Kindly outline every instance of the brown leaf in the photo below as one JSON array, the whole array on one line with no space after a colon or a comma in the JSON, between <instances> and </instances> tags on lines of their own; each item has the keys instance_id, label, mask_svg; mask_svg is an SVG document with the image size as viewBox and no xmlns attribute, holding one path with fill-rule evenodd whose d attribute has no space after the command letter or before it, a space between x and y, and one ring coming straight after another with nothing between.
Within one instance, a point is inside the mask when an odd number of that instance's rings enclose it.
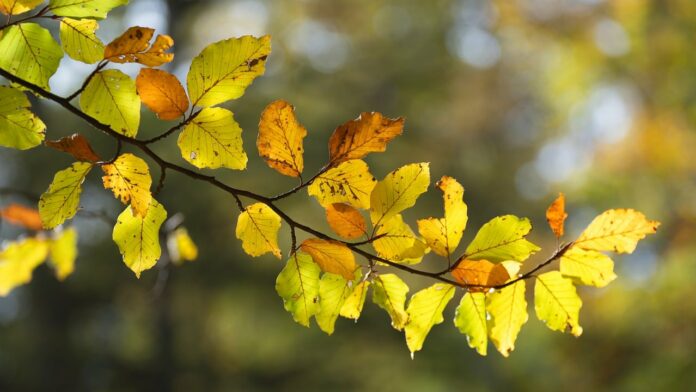
<instances>
[{"instance_id":1,"label":"brown leaf","mask_svg":"<svg viewBox=\"0 0 696 392\"><path fill-rule=\"evenodd\" d=\"M148 68L142 68L136 80L136 86L138 94L141 98L142 102L162 120L173 120L179 118L185 113L189 106L189 100L183 87L177 78L166 71Z\"/></svg>"},{"instance_id":2,"label":"brown leaf","mask_svg":"<svg viewBox=\"0 0 696 392\"><path fill-rule=\"evenodd\" d=\"M499 263L494 264L486 260L463 260L452 272L453 277L458 281L463 284L474 286L495 286L507 282L510 277L503 264ZM468 291L475 292L484 292L488 289L484 287L470 287Z\"/></svg>"},{"instance_id":3,"label":"brown leaf","mask_svg":"<svg viewBox=\"0 0 696 392\"><path fill-rule=\"evenodd\" d=\"M304 241L300 246L301 250L309 254L312 258L320 267L323 271L343 276L345 279L352 280L355 278L355 272L358 268L351 250L345 245L337 241L332 241L315 238L311 238Z\"/></svg>"},{"instance_id":4,"label":"brown leaf","mask_svg":"<svg viewBox=\"0 0 696 392\"><path fill-rule=\"evenodd\" d=\"M564 222L568 215L565 211L565 199L563 193L559 193L559 195L554 201L548 208L546 212L546 216L548 223L556 237L559 238L563 236L564 232Z\"/></svg>"},{"instance_id":5,"label":"brown leaf","mask_svg":"<svg viewBox=\"0 0 696 392\"><path fill-rule=\"evenodd\" d=\"M349 121L337 128L332 135L329 142L330 159L333 166L341 162L353 159L359 159L365 156L371 152L382 152L386 150L386 144L394 138L402 133L404 122L403 118L391 119L385 117L380 113L374 112L370 113L364 112L357 119Z\"/></svg>"},{"instance_id":6,"label":"brown leaf","mask_svg":"<svg viewBox=\"0 0 696 392\"><path fill-rule=\"evenodd\" d=\"M326 217L330 227L337 234L342 237L350 239L358 238L366 234L366 223L363 217L357 209L349 205L341 203L334 203L326 207Z\"/></svg>"},{"instance_id":7,"label":"brown leaf","mask_svg":"<svg viewBox=\"0 0 696 392\"><path fill-rule=\"evenodd\" d=\"M11 204L0 210L0 216L3 220L12 224L36 231L42 230L43 227L38 210L18 204Z\"/></svg>"},{"instance_id":8,"label":"brown leaf","mask_svg":"<svg viewBox=\"0 0 696 392\"><path fill-rule=\"evenodd\" d=\"M45 144L51 148L71 154L76 159L80 161L89 162L93 163L101 160L101 158L94 152L86 138L79 134L76 133L70 136L54 141L46 141Z\"/></svg>"},{"instance_id":9,"label":"brown leaf","mask_svg":"<svg viewBox=\"0 0 696 392\"><path fill-rule=\"evenodd\" d=\"M306 129L298 122L293 106L281 99L268 105L264 110L261 116L257 141L257 146L260 154L266 161L268 165L282 174L294 177L298 177L303 172L303 139L307 133Z\"/></svg>"},{"instance_id":10,"label":"brown leaf","mask_svg":"<svg viewBox=\"0 0 696 392\"><path fill-rule=\"evenodd\" d=\"M150 41L154 33L154 29L136 26L128 29L127 31L107 45L105 51L104 58L112 62L121 63L130 63L135 62L152 67L158 66L172 61L175 56L171 53L166 53L167 50L173 46L173 39L166 35L158 35L151 46Z\"/></svg>"}]
</instances>

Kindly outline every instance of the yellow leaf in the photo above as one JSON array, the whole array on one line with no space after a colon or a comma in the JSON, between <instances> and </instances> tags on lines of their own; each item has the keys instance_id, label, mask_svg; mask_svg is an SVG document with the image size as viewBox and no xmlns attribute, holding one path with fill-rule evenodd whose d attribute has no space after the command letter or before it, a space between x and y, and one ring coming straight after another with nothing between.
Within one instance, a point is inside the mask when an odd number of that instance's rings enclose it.
<instances>
[{"instance_id":1,"label":"yellow leaf","mask_svg":"<svg viewBox=\"0 0 696 392\"><path fill-rule=\"evenodd\" d=\"M320 286L319 277L321 272L318 266L309 255L301 252L297 252L292 254L286 265L277 277L275 286L278 294L283 300L285 309L292 314L295 321L304 326L309 327L310 318L319 312L319 304Z\"/></svg>"},{"instance_id":2,"label":"yellow leaf","mask_svg":"<svg viewBox=\"0 0 696 392\"><path fill-rule=\"evenodd\" d=\"M187 78L189 95L194 106L207 107L213 106L223 102L241 97L246 89L253 81L257 77L264 73L266 60L271 51L270 36L264 36L260 38L249 36L242 37L225 40L209 45L193 60Z\"/></svg>"},{"instance_id":3,"label":"yellow leaf","mask_svg":"<svg viewBox=\"0 0 696 392\"><path fill-rule=\"evenodd\" d=\"M336 203L326 206L326 218L331 229L337 234L342 237L350 239L355 239L367 234L367 230L365 220L358 210L346 204L340 203Z\"/></svg>"},{"instance_id":4,"label":"yellow leaf","mask_svg":"<svg viewBox=\"0 0 696 392\"><path fill-rule=\"evenodd\" d=\"M370 284L370 282L365 280L359 283L348 296L345 300L340 310L340 316L357 321L361 314Z\"/></svg>"},{"instance_id":5,"label":"yellow leaf","mask_svg":"<svg viewBox=\"0 0 696 392\"><path fill-rule=\"evenodd\" d=\"M370 195L376 183L376 181L370 172L366 163L361 160L353 160L342 163L338 166L327 171L314 180L308 188L309 195L316 197L320 204L325 207L335 203L345 203L356 208L367 209L370 204Z\"/></svg>"},{"instance_id":6,"label":"yellow leaf","mask_svg":"<svg viewBox=\"0 0 696 392\"><path fill-rule=\"evenodd\" d=\"M559 193L559 195L549 207L546 212L546 218L549 225L556 237L559 238L563 236L564 232L564 222L568 215L565 211L565 198L563 193Z\"/></svg>"},{"instance_id":7,"label":"yellow leaf","mask_svg":"<svg viewBox=\"0 0 696 392\"><path fill-rule=\"evenodd\" d=\"M439 219L431 218L418 220L418 224L419 232L423 237L430 248L437 254L444 257L449 257L457 247L461 239L468 220L467 210L467 206L463 201L463 197L464 189L456 180L450 177L444 176L437 184L438 188L442 190L444 202L444 217Z\"/></svg>"},{"instance_id":8,"label":"yellow leaf","mask_svg":"<svg viewBox=\"0 0 696 392\"><path fill-rule=\"evenodd\" d=\"M77 211L79 204L79 200L82 189L81 185L92 167L92 163L80 162L75 162L68 168L58 172L55 176L47 191L42 194L39 203L39 212L44 227L50 229L62 224L64 221L73 217Z\"/></svg>"},{"instance_id":9,"label":"yellow leaf","mask_svg":"<svg viewBox=\"0 0 696 392\"><path fill-rule=\"evenodd\" d=\"M75 260L78 254L77 243L77 232L73 226L56 234L56 237L50 241L50 256L49 263L54 267L56 276L61 281L71 275L74 270Z\"/></svg>"},{"instance_id":10,"label":"yellow leaf","mask_svg":"<svg viewBox=\"0 0 696 392\"><path fill-rule=\"evenodd\" d=\"M264 203L256 203L246 207L244 212L239 215L236 228L236 237L241 240L244 251L251 256L256 257L270 252L279 259L281 258L281 251L277 243L278 232L281 226L281 220L280 216Z\"/></svg>"},{"instance_id":11,"label":"yellow leaf","mask_svg":"<svg viewBox=\"0 0 696 392\"><path fill-rule=\"evenodd\" d=\"M467 248L465 258L471 260L480 260L485 259L495 263L508 260L520 261L521 262L525 260L532 254L541 249L524 238L530 232L532 227L530 221L526 218L521 218L511 215L506 215L495 218L483 225Z\"/></svg>"},{"instance_id":12,"label":"yellow leaf","mask_svg":"<svg viewBox=\"0 0 696 392\"><path fill-rule=\"evenodd\" d=\"M632 253L637 245L638 241L642 239L648 234L655 233L660 223L656 221L649 220L641 213L635 210L629 209L613 209L604 212L593 220L590 224L575 242L575 246L588 250L605 251L613 251L619 253Z\"/></svg>"},{"instance_id":13,"label":"yellow leaf","mask_svg":"<svg viewBox=\"0 0 696 392\"><path fill-rule=\"evenodd\" d=\"M68 153L73 156L76 160L86 162L94 163L100 161L101 159L93 150L87 139L77 133L70 136L62 138L56 141L46 141L45 144L49 147Z\"/></svg>"},{"instance_id":14,"label":"yellow leaf","mask_svg":"<svg viewBox=\"0 0 696 392\"><path fill-rule=\"evenodd\" d=\"M106 175L102 177L105 189L111 189L115 196L121 200L124 204L130 203L135 215L142 217L146 215L149 206L152 199L150 189L152 182L147 164L144 160L130 153L126 153L121 155L111 164L102 165L102 169Z\"/></svg>"},{"instance_id":15,"label":"yellow leaf","mask_svg":"<svg viewBox=\"0 0 696 392\"><path fill-rule=\"evenodd\" d=\"M207 108L202 110L196 118L185 127L183 132L179 135L178 144L183 158L198 168L209 168L213 169L222 167L239 170L245 169L248 159L243 147L241 136L242 130L234 119L232 112L221 108Z\"/></svg>"},{"instance_id":16,"label":"yellow leaf","mask_svg":"<svg viewBox=\"0 0 696 392\"><path fill-rule=\"evenodd\" d=\"M578 295L575 287L570 279L564 278L559 271L553 271L542 274L537 277L535 287L535 310L539 320L544 321L551 330L557 330L563 332L567 330L571 332L575 337L582 335L582 328L579 324L579 312L582 305L582 301Z\"/></svg>"},{"instance_id":17,"label":"yellow leaf","mask_svg":"<svg viewBox=\"0 0 696 392\"><path fill-rule=\"evenodd\" d=\"M185 113L189 106L188 98L183 87L177 78L173 75L165 71L148 68L142 68L136 80L136 89L144 104L162 120L173 120L179 118Z\"/></svg>"},{"instance_id":18,"label":"yellow leaf","mask_svg":"<svg viewBox=\"0 0 696 392\"><path fill-rule=\"evenodd\" d=\"M443 313L444 309L455 294L455 287L451 285L442 283L437 283L414 294L409 302L407 310L408 316L408 321L404 328L407 345L411 353L421 350L424 341L433 326L444 322Z\"/></svg>"},{"instance_id":19,"label":"yellow leaf","mask_svg":"<svg viewBox=\"0 0 696 392\"><path fill-rule=\"evenodd\" d=\"M475 287L478 286L494 286L502 284L506 282L510 279L508 272L502 263L494 264L486 260L462 260L452 272L453 277L462 284L473 286L468 289L471 292L484 292L489 290L485 287Z\"/></svg>"},{"instance_id":20,"label":"yellow leaf","mask_svg":"<svg viewBox=\"0 0 696 392\"><path fill-rule=\"evenodd\" d=\"M23 92L14 88L6 86L0 86L0 146L8 147L23 150L32 148L38 145L44 140L46 126L40 119L29 110L31 104Z\"/></svg>"},{"instance_id":21,"label":"yellow leaf","mask_svg":"<svg viewBox=\"0 0 696 392\"><path fill-rule=\"evenodd\" d=\"M167 246L172 260L175 264L179 264L185 261L194 261L198 256L198 248L184 227L179 227L170 235L167 241Z\"/></svg>"},{"instance_id":22,"label":"yellow leaf","mask_svg":"<svg viewBox=\"0 0 696 392\"><path fill-rule=\"evenodd\" d=\"M259 131L256 144L260 154L270 167L282 174L293 177L299 177L303 170L303 138L307 135L307 131L298 121L294 111L294 107L287 102L282 100L271 102L262 113L259 125Z\"/></svg>"},{"instance_id":23,"label":"yellow leaf","mask_svg":"<svg viewBox=\"0 0 696 392\"><path fill-rule=\"evenodd\" d=\"M96 21L89 19L81 19L81 20L66 18L62 18L60 25L60 33L61 45L66 54L75 60L89 64L97 63L104 58L104 45L95 33L99 26Z\"/></svg>"},{"instance_id":24,"label":"yellow leaf","mask_svg":"<svg viewBox=\"0 0 696 392\"><path fill-rule=\"evenodd\" d=\"M430 181L429 163L419 163L406 165L388 174L383 180L378 182L371 194L370 199L370 214L372 222L376 226L394 216L404 210L413 206L420 195L426 191Z\"/></svg>"},{"instance_id":25,"label":"yellow leaf","mask_svg":"<svg viewBox=\"0 0 696 392\"><path fill-rule=\"evenodd\" d=\"M525 297L526 286L524 279L500 290L495 291L487 296L486 308L491 317L489 329L489 337L501 354L507 358L514 349L516 340L522 326L528 321L527 304Z\"/></svg>"},{"instance_id":26,"label":"yellow leaf","mask_svg":"<svg viewBox=\"0 0 696 392\"><path fill-rule=\"evenodd\" d=\"M471 348L475 349L479 354L483 356L487 355L487 345L488 341L487 337L486 302L485 294L481 292L467 292L462 298L459 305L456 309L454 323L461 333L466 335L468 344Z\"/></svg>"},{"instance_id":27,"label":"yellow leaf","mask_svg":"<svg viewBox=\"0 0 696 392\"><path fill-rule=\"evenodd\" d=\"M1 68L26 81L34 84L49 91L49 79L56 72L63 54L61 47L52 37L48 30L35 23L22 23L5 29L0 40L0 68Z\"/></svg>"},{"instance_id":28,"label":"yellow leaf","mask_svg":"<svg viewBox=\"0 0 696 392\"><path fill-rule=\"evenodd\" d=\"M358 118L350 121L338 127L332 135L329 142L330 160L333 165L352 159L360 159L372 152L382 152L386 150L387 143L402 133L404 122L403 118L391 119L385 117L380 113L373 112L371 113L366 112L361 114Z\"/></svg>"},{"instance_id":29,"label":"yellow leaf","mask_svg":"<svg viewBox=\"0 0 696 392\"><path fill-rule=\"evenodd\" d=\"M31 281L33 270L45 260L48 254L48 245L46 241L35 238L28 238L26 239L8 244L0 253L0 297L4 297L15 288Z\"/></svg>"},{"instance_id":30,"label":"yellow leaf","mask_svg":"<svg viewBox=\"0 0 696 392\"><path fill-rule=\"evenodd\" d=\"M617 277L613 270L614 264L611 258L599 252L591 250L586 250L573 246L562 255L560 262L560 272L565 276L572 278L577 282L587 285L598 287L603 287L607 285Z\"/></svg>"},{"instance_id":31,"label":"yellow leaf","mask_svg":"<svg viewBox=\"0 0 696 392\"><path fill-rule=\"evenodd\" d=\"M373 241L373 246L380 257L393 261L401 262L405 264L415 264L420 262L428 248L419 238L417 238L409 226L403 220L401 215L397 214L379 226L375 234L378 239Z\"/></svg>"},{"instance_id":32,"label":"yellow leaf","mask_svg":"<svg viewBox=\"0 0 696 392\"><path fill-rule=\"evenodd\" d=\"M167 35L157 35L155 42L150 45L150 41L154 34L154 29L136 26L130 28L120 36L107 45L104 51L104 59L112 62L121 63L139 63L151 67L159 66L172 61L175 55L167 52L173 45L173 39Z\"/></svg>"},{"instance_id":33,"label":"yellow leaf","mask_svg":"<svg viewBox=\"0 0 696 392\"><path fill-rule=\"evenodd\" d=\"M317 323L321 330L329 335L333 334L335 327L335 323L339 315L341 309L345 301L352 292L355 282L351 280L347 280L339 275L329 273L325 273L322 277L319 284L319 309L315 317Z\"/></svg>"},{"instance_id":34,"label":"yellow leaf","mask_svg":"<svg viewBox=\"0 0 696 392\"><path fill-rule=\"evenodd\" d=\"M18 15L24 13L33 9L43 2L43 0L0 0L0 12L6 15Z\"/></svg>"},{"instance_id":35,"label":"yellow leaf","mask_svg":"<svg viewBox=\"0 0 696 392\"><path fill-rule=\"evenodd\" d=\"M88 18L103 19L107 17L107 13L114 8L127 4L130 0L49 0L49 8L55 15L59 16L77 18Z\"/></svg>"},{"instance_id":36,"label":"yellow leaf","mask_svg":"<svg viewBox=\"0 0 696 392\"><path fill-rule=\"evenodd\" d=\"M43 227L38 210L18 204L10 204L0 210L0 216L2 219L3 223L8 223L26 228L31 230L38 231L43 229Z\"/></svg>"},{"instance_id":37,"label":"yellow leaf","mask_svg":"<svg viewBox=\"0 0 696 392\"><path fill-rule=\"evenodd\" d=\"M96 73L80 96L80 106L85 113L102 123L108 125L115 131L129 137L133 137L137 134L140 122L141 99L137 94L135 84L132 79L120 71L111 69Z\"/></svg>"},{"instance_id":38,"label":"yellow leaf","mask_svg":"<svg viewBox=\"0 0 696 392\"><path fill-rule=\"evenodd\" d=\"M408 320L408 314L405 309L406 296L409 290L408 286L396 275L392 274L382 274L375 277L372 284L373 290L373 302L386 311L389 315L391 319L391 323L392 327L399 331L403 329Z\"/></svg>"},{"instance_id":39,"label":"yellow leaf","mask_svg":"<svg viewBox=\"0 0 696 392\"><path fill-rule=\"evenodd\" d=\"M112 238L117 245L123 258L124 262L135 274L139 278L142 271L152 268L161 256L161 251L159 233L160 227L167 217L167 213L164 207L154 199L152 199L146 215L142 217L134 214L130 206L123 211L119 216L113 231Z\"/></svg>"},{"instance_id":40,"label":"yellow leaf","mask_svg":"<svg viewBox=\"0 0 696 392\"><path fill-rule=\"evenodd\" d=\"M355 272L358 268L352 251L345 245L337 241L333 241L316 238L311 238L304 241L300 246L303 251L309 254L312 258L320 267L324 272L333 273L341 276L349 280L355 279Z\"/></svg>"}]
</instances>

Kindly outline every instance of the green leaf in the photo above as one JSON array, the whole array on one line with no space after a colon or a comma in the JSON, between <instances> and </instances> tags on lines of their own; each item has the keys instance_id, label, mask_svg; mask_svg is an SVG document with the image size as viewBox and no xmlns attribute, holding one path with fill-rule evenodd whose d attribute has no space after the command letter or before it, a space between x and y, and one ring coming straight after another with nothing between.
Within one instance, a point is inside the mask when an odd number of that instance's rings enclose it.
<instances>
[{"instance_id":1,"label":"green leaf","mask_svg":"<svg viewBox=\"0 0 696 392\"><path fill-rule=\"evenodd\" d=\"M129 137L133 137L137 134L140 122L140 115L141 101L136 91L135 83L129 76L118 70L105 70L95 74L80 96L80 106L85 113L102 123L109 126L115 131Z\"/></svg>"},{"instance_id":2,"label":"green leaf","mask_svg":"<svg viewBox=\"0 0 696 392\"><path fill-rule=\"evenodd\" d=\"M4 31L4 35L0 39L0 68L1 68L26 81L36 85L49 91L49 79L57 70L63 54L61 48L52 37L48 30L35 23L22 23L10 27Z\"/></svg>"},{"instance_id":3,"label":"green leaf","mask_svg":"<svg viewBox=\"0 0 696 392\"><path fill-rule=\"evenodd\" d=\"M406 165L388 174L383 180L378 182L371 194L370 199L370 214L372 222L375 226L389 219L404 210L413 206L420 195L427 191L430 181L429 163L419 163Z\"/></svg>"},{"instance_id":4,"label":"green leaf","mask_svg":"<svg viewBox=\"0 0 696 392\"><path fill-rule=\"evenodd\" d=\"M370 284L371 283L366 280L359 283L345 300L340 310L340 316L357 321L361 314Z\"/></svg>"},{"instance_id":5,"label":"green leaf","mask_svg":"<svg viewBox=\"0 0 696 392\"><path fill-rule=\"evenodd\" d=\"M583 284L598 287L605 287L617 277L613 270L614 264L611 258L604 254L597 251L587 250L573 246L564 253L560 260L560 271L563 275Z\"/></svg>"},{"instance_id":6,"label":"green leaf","mask_svg":"<svg viewBox=\"0 0 696 392\"><path fill-rule=\"evenodd\" d=\"M526 218L521 218L511 215L505 215L493 219L481 227L474 239L469 245L466 250L466 259L471 260L487 260L494 263L509 260L520 261L524 261L532 254L541 249L524 238L530 232L532 227L530 221Z\"/></svg>"},{"instance_id":7,"label":"green leaf","mask_svg":"<svg viewBox=\"0 0 696 392\"><path fill-rule=\"evenodd\" d=\"M185 127L183 132L179 135L178 142L182 157L191 164L199 168L209 168L213 169L223 167L231 169L242 170L246 168L248 159L244 150L241 136L242 130L234 118L233 113L228 110L220 108L206 108L201 111L198 116Z\"/></svg>"},{"instance_id":8,"label":"green leaf","mask_svg":"<svg viewBox=\"0 0 696 392\"><path fill-rule=\"evenodd\" d=\"M117 245L123 258L124 262L135 274L139 278L142 271L152 268L161 256L161 251L159 233L160 227L167 217L167 213L164 207L153 198L146 214L144 217L136 216L130 206L123 211L119 216L113 231L112 238Z\"/></svg>"},{"instance_id":9,"label":"green leaf","mask_svg":"<svg viewBox=\"0 0 696 392\"><path fill-rule=\"evenodd\" d=\"M129 0L49 0L49 9L56 15L59 16L77 18L84 18L103 19L107 17L108 12L117 7L128 4Z\"/></svg>"},{"instance_id":10,"label":"green leaf","mask_svg":"<svg viewBox=\"0 0 696 392\"><path fill-rule=\"evenodd\" d=\"M559 271L552 271L547 273L542 274L537 277L535 287L535 309L537 316L540 320L545 322L550 329L564 332L567 330L576 337L582 335L582 328L579 324L579 312L582 305L582 301L578 295L575 287L570 279L564 278Z\"/></svg>"},{"instance_id":11,"label":"green leaf","mask_svg":"<svg viewBox=\"0 0 696 392\"><path fill-rule=\"evenodd\" d=\"M75 162L68 168L61 171L57 172L47 191L42 194L39 203L39 212L44 227L50 229L62 224L66 220L71 218L76 214L79 204L80 195L82 190L81 186L92 167L92 163L82 162Z\"/></svg>"},{"instance_id":12,"label":"green leaf","mask_svg":"<svg viewBox=\"0 0 696 392\"><path fill-rule=\"evenodd\" d=\"M275 286L277 292L283 300L285 309L292 314L295 321L300 324L309 327L309 319L319 311L319 302L320 288L319 277L321 272L319 267L308 254L297 252L291 255L286 265L277 277Z\"/></svg>"},{"instance_id":13,"label":"green leaf","mask_svg":"<svg viewBox=\"0 0 696 392\"><path fill-rule=\"evenodd\" d=\"M480 292L467 292L462 298L455 314L454 323L461 333L466 335L468 344L472 348L476 349L479 354L483 356L487 355L487 331L486 308L486 297L484 293Z\"/></svg>"},{"instance_id":14,"label":"green leaf","mask_svg":"<svg viewBox=\"0 0 696 392\"><path fill-rule=\"evenodd\" d=\"M488 295L486 304L486 308L491 317L489 324L489 337L501 354L506 357L514 350L515 342L523 324L528 321L527 304L525 297L526 286L524 279Z\"/></svg>"},{"instance_id":15,"label":"green leaf","mask_svg":"<svg viewBox=\"0 0 696 392\"><path fill-rule=\"evenodd\" d=\"M260 38L249 36L244 36L237 38L229 39L212 44L204 49L192 62L187 78L188 92L194 106L207 107L213 106L223 102L241 97L246 89L253 81L257 77L264 73L266 60L271 51L270 36L264 36Z\"/></svg>"},{"instance_id":16,"label":"green leaf","mask_svg":"<svg viewBox=\"0 0 696 392\"><path fill-rule=\"evenodd\" d=\"M336 320L345 301L352 292L355 285L355 281L348 280L339 275L329 273L325 273L322 277L319 286L319 309L315 317L320 329L329 335L333 334Z\"/></svg>"},{"instance_id":17,"label":"green leaf","mask_svg":"<svg viewBox=\"0 0 696 392\"><path fill-rule=\"evenodd\" d=\"M23 92L14 88L6 86L0 86L0 146L13 148L24 150L37 146L44 140L46 126L40 119L29 110L31 104Z\"/></svg>"},{"instance_id":18,"label":"green leaf","mask_svg":"<svg viewBox=\"0 0 696 392\"><path fill-rule=\"evenodd\" d=\"M15 288L31 281L33 270L43 262L47 256L48 252L48 245L46 241L35 238L29 238L8 244L0 253L0 297L4 297Z\"/></svg>"},{"instance_id":19,"label":"green leaf","mask_svg":"<svg viewBox=\"0 0 696 392\"><path fill-rule=\"evenodd\" d=\"M391 319L391 323L394 328L401 331L408 321L408 315L405 309L406 296L409 290L408 286L396 275L391 274L383 274L375 277L373 281L373 302L386 311L389 315Z\"/></svg>"},{"instance_id":20,"label":"green leaf","mask_svg":"<svg viewBox=\"0 0 696 392\"><path fill-rule=\"evenodd\" d=\"M75 60L89 64L97 63L104 58L104 45L95 33L99 26L96 21L88 19L77 20L68 18L62 18L60 25L60 33L61 45L66 54Z\"/></svg>"},{"instance_id":21,"label":"green leaf","mask_svg":"<svg viewBox=\"0 0 696 392\"><path fill-rule=\"evenodd\" d=\"M451 285L442 283L437 283L429 287L418 292L412 296L407 309L408 317L408 321L404 329L408 347L412 354L421 349L425 339L433 326L442 323L444 319L442 314L446 306L455 294L455 287Z\"/></svg>"}]
</instances>

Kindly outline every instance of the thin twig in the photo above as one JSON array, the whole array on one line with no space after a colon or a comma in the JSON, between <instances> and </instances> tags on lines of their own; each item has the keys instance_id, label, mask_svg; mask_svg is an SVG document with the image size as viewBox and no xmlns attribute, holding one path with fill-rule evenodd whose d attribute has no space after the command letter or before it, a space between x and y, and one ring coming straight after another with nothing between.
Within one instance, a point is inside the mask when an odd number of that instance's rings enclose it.
<instances>
[{"instance_id":1,"label":"thin twig","mask_svg":"<svg viewBox=\"0 0 696 392\"><path fill-rule=\"evenodd\" d=\"M141 141L145 144L151 144L156 142L167 137L178 130L187 125L199 115L201 111L199 110L194 112L193 112L178 124L173 126L169 129L163 133L155 137Z\"/></svg>"},{"instance_id":2,"label":"thin twig","mask_svg":"<svg viewBox=\"0 0 696 392\"><path fill-rule=\"evenodd\" d=\"M83 92L94 77L100 71L108 64L109 60L102 60L88 76L83 83L80 88L64 99L68 101L71 101Z\"/></svg>"}]
</instances>

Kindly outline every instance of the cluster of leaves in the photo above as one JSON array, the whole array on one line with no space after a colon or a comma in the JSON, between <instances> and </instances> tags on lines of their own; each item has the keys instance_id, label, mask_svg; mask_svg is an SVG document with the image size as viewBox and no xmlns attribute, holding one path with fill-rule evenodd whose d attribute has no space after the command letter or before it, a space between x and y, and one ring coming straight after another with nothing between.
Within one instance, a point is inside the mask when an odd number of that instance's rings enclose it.
<instances>
[{"instance_id":1,"label":"cluster of leaves","mask_svg":"<svg viewBox=\"0 0 696 392\"><path fill-rule=\"evenodd\" d=\"M536 315L552 329L580 335L578 284L602 287L615 278L612 260L602 252L632 253L638 241L656 230L658 223L633 210L609 210L598 216L576 240L558 247L550 257L521 274L524 261L541 249L526 238L532 229L529 219L508 215L496 217L481 227L463 252L457 253L469 217L463 197L465 189L454 178L443 176L436 185L443 195L443 216L418 219L415 232L402 216L432 184L428 162L403 165L377 182L363 158L372 153L385 151L388 143L403 132L404 120L367 112L337 127L329 139L329 161L315 174L304 181L303 141L307 133L288 101L271 102L261 114L257 143L260 156L278 173L299 179L299 185L274 198L236 188L160 157L149 146L177 132L181 158L196 168L245 170L248 158L242 144L241 131L232 112L217 105L240 97L255 78L263 73L270 49L270 37L240 37L208 45L191 63L186 90L173 74L153 68L172 61L172 38L162 35L155 37L152 29L134 26L105 46L95 34L100 17L127 1L52 0L35 14L5 25L0 40L0 74L13 84L0 87L0 145L24 150L42 144L46 126L31 111L24 89L58 104L116 140L118 148L113 159L103 160L80 133L44 144L72 155L77 162L58 172L38 203L38 211L26 210L31 219L13 220L39 234L9 245L0 254L0 276L1 295L30 279L32 270L50 253L61 279L72 271L76 239L74 229L59 229L79 211L82 184L95 166L103 171L102 182L126 207L116 220L112 235L127 265L138 277L161 259L161 241L169 243L177 261L196 259L197 249L183 227L161 234L168 212L153 196L149 165L141 156L121 152L123 143L136 148L160 167L161 175L155 194L165 185L165 172L170 169L224 190L233 197L241 211L235 231L244 251L255 258L269 253L281 260L282 253L277 240L284 222L289 228L292 243L287 260L276 281L276 290L296 322L308 327L313 316L321 329L330 335L339 316L358 320L370 287L373 302L388 313L393 327L404 332L410 353L420 350L431 328L444 320L443 312L460 287L465 289L455 313L454 324L480 354L485 355L489 339L505 357L511 352L521 327L527 320L526 283L535 278L534 297ZM305 189L325 209L327 222L335 235L321 232L290 218L276 203ZM66 98L49 92L49 81L64 53L78 61L97 65L80 89ZM153 139L137 139L142 103L164 121L179 120L177 124ZM561 238L566 215L562 195L546 212L555 236ZM0 11L12 15L35 9L42 1L0 0ZM392 269L438 281L408 297L409 286ZM135 81L119 70L106 67L117 63L138 63L144 65ZM28 20L42 18L60 21L60 45L47 29ZM427 259L428 269L415 268L429 254L439 256ZM309 234L299 244L297 231ZM363 266L356 261L356 254L367 260ZM79 96L79 108L70 102ZM242 197L254 201L245 207Z\"/></svg>"}]
</instances>

